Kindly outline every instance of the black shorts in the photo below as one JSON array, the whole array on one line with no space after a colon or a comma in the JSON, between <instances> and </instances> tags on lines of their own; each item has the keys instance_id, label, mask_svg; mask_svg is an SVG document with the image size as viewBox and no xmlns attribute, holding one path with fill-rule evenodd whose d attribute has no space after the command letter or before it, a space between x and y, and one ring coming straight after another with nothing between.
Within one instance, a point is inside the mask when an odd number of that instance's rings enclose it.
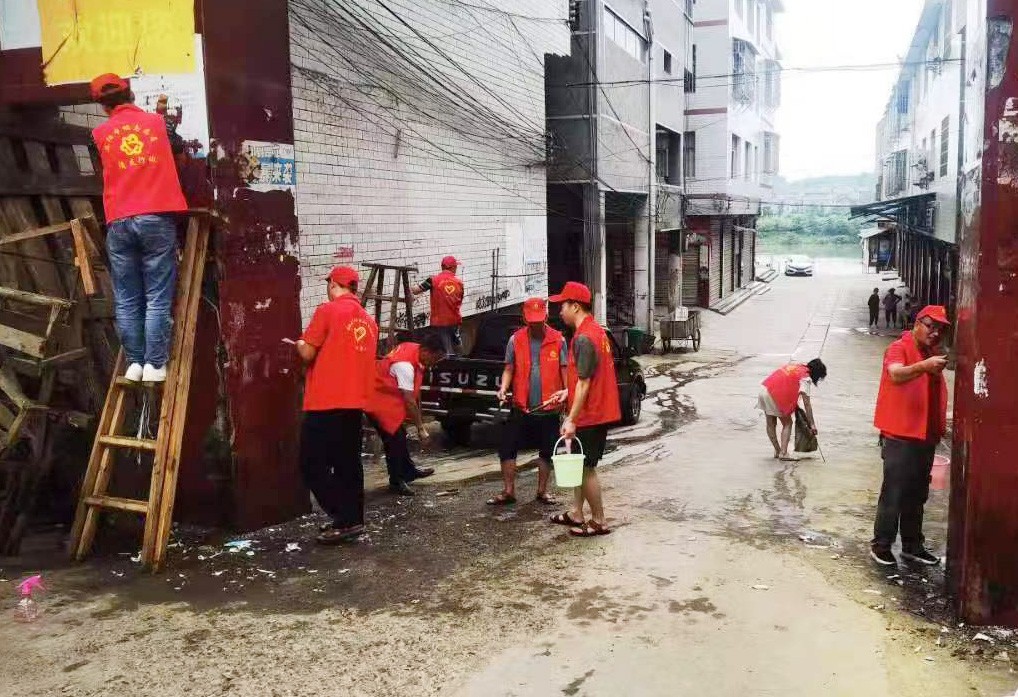
<instances>
[{"instance_id":1,"label":"black shorts","mask_svg":"<svg viewBox=\"0 0 1018 697\"><path fill-rule=\"evenodd\" d=\"M608 425L597 425L597 426L578 428L576 436L582 445L584 454L584 468L595 468L604 454L606 443L608 429Z\"/></svg>"},{"instance_id":2,"label":"black shorts","mask_svg":"<svg viewBox=\"0 0 1018 697\"><path fill-rule=\"evenodd\" d=\"M513 408L507 421L503 426L499 454L500 461L516 460L520 449L537 446L540 458L550 463L554 445L559 436L560 423L558 414L527 414L517 409Z\"/></svg>"}]
</instances>

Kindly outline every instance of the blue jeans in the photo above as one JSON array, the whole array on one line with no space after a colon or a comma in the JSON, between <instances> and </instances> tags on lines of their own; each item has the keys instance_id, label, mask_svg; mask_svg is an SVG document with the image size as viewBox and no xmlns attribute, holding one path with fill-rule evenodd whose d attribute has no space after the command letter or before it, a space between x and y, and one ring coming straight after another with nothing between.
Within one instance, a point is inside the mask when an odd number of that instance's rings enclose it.
<instances>
[{"instance_id":1,"label":"blue jeans","mask_svg":"<svg viewBox=\"0 0 1018 697\"><path fill-rule=\"evenodd\" d=\"M128 363L150 364L157 368L164 367L168 360L172 323L171 311L177 275L177 240L175 215L140 215L117 220L109 223L106 243L114 292L114 305L117 328Z\"/></svg>"}]
</instances>

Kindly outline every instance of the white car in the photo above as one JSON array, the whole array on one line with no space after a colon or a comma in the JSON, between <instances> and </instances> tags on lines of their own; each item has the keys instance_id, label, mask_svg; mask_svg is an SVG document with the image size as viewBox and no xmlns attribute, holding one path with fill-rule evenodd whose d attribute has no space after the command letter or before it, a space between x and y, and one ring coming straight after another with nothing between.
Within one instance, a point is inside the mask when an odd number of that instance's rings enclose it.
<instances>
[{"instance_id":1,"label":"white car","mask_svg":"<svg viewBox=\"0 0 1018 697\"><path fill-rule=\"evenodd\" d=\"M803 276L810 277L813 275L814 267L813 260L803 255L793 255L786 259L784 272L786 276Z\"/></svg>"}]
</instances>

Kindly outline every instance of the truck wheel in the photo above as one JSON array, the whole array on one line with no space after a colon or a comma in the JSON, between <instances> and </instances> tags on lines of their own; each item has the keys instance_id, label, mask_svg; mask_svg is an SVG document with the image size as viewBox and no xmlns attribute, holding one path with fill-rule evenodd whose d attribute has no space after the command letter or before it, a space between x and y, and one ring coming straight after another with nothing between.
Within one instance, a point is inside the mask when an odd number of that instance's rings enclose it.
<instances>
[{"instance_id":1,"label":"truck wheel","mask_svg":"<svg viewBox=\"0 0 1018 697\"><path fill-rule=\"evenodd\" d=\"M464 447L469 447L471 439L471 423L467 421L452 421L446 420L441 422L442 427L447 441L450 445Z\"/></svg>"},{"instance_id":2,"label":"truck wheel","mask_svg":"<svg viewBox=\"0 0 1018 697\"><path fill-rule=\"evenodd\" d=\"M627 389L624 395L623 403L621 404L622 420L622 425L632 425L638 422L641 414L642 409L643 391L640 386L634 384Z\"/></svg>"}]
</instances>

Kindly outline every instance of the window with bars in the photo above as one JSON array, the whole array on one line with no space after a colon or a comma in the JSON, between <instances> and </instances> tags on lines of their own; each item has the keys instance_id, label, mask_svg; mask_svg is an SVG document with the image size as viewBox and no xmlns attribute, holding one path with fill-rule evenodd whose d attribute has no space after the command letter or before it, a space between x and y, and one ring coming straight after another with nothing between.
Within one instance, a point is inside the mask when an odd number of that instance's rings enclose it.
<instances>
[{"instance_id":1,"label":"window with bars","mask_svg":"<svg viewBox=\"0 0 1018 697\"><path fill-rule=\"evenodd\" d=\"M696 178L696 131L688 131L683 134L683 142L682 146L683 152L683 168L684 178L688 180Z\"/></svg>"},{"instance_id":2,"label":"window with bars","mask_svg":"<svg viewBox=\"0 0 1018 697\"><path fill-rule=\"evenodd\" d=\"M947 176L948 172L949 148L949 133L950 121L949 116L944 118L941 127L940 160L940 176Z\"/></svg>"},{"instance_id":3,"label":"window with bars","mask_svg":"<svg viewBox=\"0 0 1018 697\"><path fill-rule=\"evenodd\" d=\"M740 175L740 159L741 155L740 140L739 136L732 134L731 155L731 178L736 180Z\"/></svg>"},{"instance_id":4,"label":"window with bars","mask_svg":"<svg viewBox=\"0 0 1018 697\"><path fill-rule=\"evenodd\" d=\"M690 66L685 69L684 74L684 93L696 93L697 61L697 49L696 45L692 45L691 62Z\"/></svg>"}]
</instances>

